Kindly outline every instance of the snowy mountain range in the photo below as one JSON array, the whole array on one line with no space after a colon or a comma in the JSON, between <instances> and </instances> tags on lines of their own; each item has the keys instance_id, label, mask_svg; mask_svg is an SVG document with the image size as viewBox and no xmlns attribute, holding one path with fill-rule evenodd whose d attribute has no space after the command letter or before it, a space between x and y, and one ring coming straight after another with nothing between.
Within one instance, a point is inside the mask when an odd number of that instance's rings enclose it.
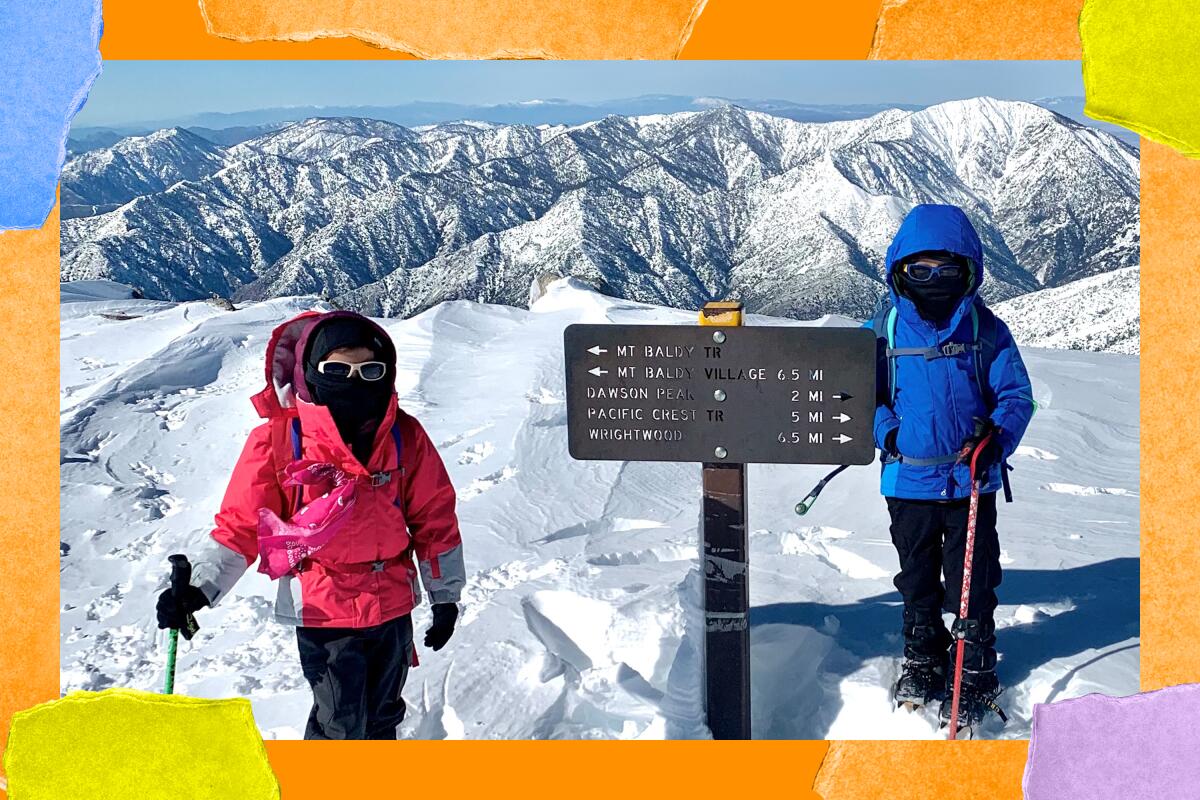
<instances>
[{"instance_id":1,"label":"snowy mountain range","mask_svg":"<svg viewBox=\"0 0 1200 800\"><path fill-rule=\"evenodd\" d=\"M906 211L920 201L963 205L981 232L990 269L984 295L996 301L1139 264L1139 162L1136 150L1111 136L1029 103L976 98L913 111L892 109L864 118L814 124L723 104L705 111L639 116L614 116L575 126L456 123L414 128L363 118L313 118L225 147L179 128L133 137L71 159L63 174L62 280L107 278L134 286L151 298L183 300L218 294L242 301L311 293L380 316L409 316L450 298L525 306L531 281L546 275L577 276L610 295L688 309L718 297L742 298L752 311L806 319L833 312L860 318L869 314L880 292L885 247Z\"/></svg>"},{"instance_id":2,"label":"snowy mountain range","mask_svg":"<svg viewBox=\"0 0 1200 800\"><path fill-rule=\"evenodd\" d=\"M779 99L734 98L664 94L647 94L590 103L551 97L487 104L422 100L393 105L321 105L289 106L230 112L208 112L109 126L87 126L73 128L67 145L71 154L112 145L126 136L147 134L163 128L183 127L220 144L234 144L270 130L310 118L352 117L376 119L410 127L435 125L464 120L481 120L496 124L537 125L578 125L611 115L632 116L705 110L728 104L800 121L816 122L864 118L893 107L916 111L924 105L871 103L861 104L811 104ZM1054 108L1075 120L1074 108ZM1059 98L1051 98L1038 104L1058 103Z\"/></svg>"}]
</instances>

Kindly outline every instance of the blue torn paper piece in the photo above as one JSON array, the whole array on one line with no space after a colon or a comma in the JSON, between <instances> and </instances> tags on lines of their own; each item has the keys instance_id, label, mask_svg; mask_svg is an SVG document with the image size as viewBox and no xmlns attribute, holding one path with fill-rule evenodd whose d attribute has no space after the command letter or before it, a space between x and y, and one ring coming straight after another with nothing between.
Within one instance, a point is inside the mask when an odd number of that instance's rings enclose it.
<instances>
[{"instance_id":1,"label":"blue torn paper piece","mask_svg":"<svg viewBox=\"0 0 1200 800\"><path fill-rule=\"evenodd\" d=\"M0 230L41 228L53 207L71 120L82 107L92 84L101 71L99 45L102 29L101 0L0 0Z\"/></svg>"}]
</instances>

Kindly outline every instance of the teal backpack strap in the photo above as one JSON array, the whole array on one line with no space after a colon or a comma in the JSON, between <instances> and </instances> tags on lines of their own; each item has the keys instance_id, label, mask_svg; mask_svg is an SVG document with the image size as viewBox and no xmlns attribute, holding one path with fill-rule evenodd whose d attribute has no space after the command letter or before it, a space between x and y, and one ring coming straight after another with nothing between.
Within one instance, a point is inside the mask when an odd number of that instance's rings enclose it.
<instances>
[{"instance_id":1,"label":"teal backpack strap","mask_svg":"<svg viewBox=\"0 0 1200 800\"><path fill-rule=\"evenodd\" d=\"M888 311L885 323L885 327L888 356L888 381L890 402L894 403L896 390L895 370L896 362L896 357L892 352L895 348L895 331L897 316L897 309L893 306Z\"/></svg>"}]
</instances>

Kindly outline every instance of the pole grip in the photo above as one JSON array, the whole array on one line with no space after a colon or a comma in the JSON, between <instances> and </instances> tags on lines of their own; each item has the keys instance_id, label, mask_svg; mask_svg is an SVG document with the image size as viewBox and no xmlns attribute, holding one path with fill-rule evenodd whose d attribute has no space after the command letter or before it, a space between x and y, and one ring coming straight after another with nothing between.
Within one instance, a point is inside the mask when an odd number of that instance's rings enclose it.
<instances>
[{"instance_id":1,"label":"pole grip","mask_svg":"<svg viewBox=\"0 0 1200 800\"><path fill-rule=\"evenodd\" d=\"M192 566L185 554L174 554L169 556L169 560L171 567L170 583L173 592L177 597L181 595L184 589L191 584Z\"/></svg>"},{"instance_id":2,"label":"pole grip","mask_svg":"<svg viewBox=\"0 0 1200 800\"><path fill-rule=\"evenodd\" d=\"M171 567L170 583L172 592L178 602L184 595L186 589L191 585L192 567L186 555L182 554L174 554L169 556ZM181 629L185 639L190 641L199 628L194 616L189 612L186 618L185 628Z\"/></svg>"}]
</instances>

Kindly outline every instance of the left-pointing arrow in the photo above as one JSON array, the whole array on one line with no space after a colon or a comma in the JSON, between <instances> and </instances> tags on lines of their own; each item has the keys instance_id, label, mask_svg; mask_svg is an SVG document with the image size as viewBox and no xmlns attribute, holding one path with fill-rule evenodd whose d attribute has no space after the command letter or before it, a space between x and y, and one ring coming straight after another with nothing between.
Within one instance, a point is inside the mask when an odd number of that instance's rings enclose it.
<instances>
[{"instance_id":1,"label":"left-pointing arrow","mask_svg":"<svg viewBox=\"0 0 1200 800\"><path fill-rule=\"evenodd\" d=\"M608 373L608 371L599 367L595 367L587 371L596 376L600 376Z\"/></svg>"},{"instance_id":2,"label":"left-pointing arrow","mask_svg":"<svg viewBox=\"0 0 1200 800\"><path fill-rule=\"evenodd\" d=\"M594 355L598 355L609 352L607 350L596 345L590 348L586 351Z\"/></svg>"},{"instance_id":3,"label":"left-pointing arrow","mask_svg":"<svg viewBox=\"0 0 1200 800\"><path fill-rule=\"evenodd\" d=\"M832 437L836 442L837 440L840 444L844 444L850 441L852 441L853 437L843 434Z\"/></svg>"}]
</instances>

